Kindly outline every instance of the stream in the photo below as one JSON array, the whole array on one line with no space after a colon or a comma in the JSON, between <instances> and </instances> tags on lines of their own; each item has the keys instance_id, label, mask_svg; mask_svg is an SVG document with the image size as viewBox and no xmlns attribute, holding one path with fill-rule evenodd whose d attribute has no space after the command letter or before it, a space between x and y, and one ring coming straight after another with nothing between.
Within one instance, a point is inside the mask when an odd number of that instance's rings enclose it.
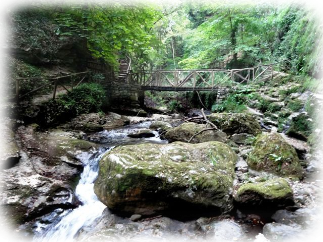
<instances>
[{"instance_id":1,"label":"stream","mask_svg":"<svg viewBox=\"0 0 323 242\"><path fill-rule=\"evenodd\" d=\"M152 122L144 122L138 124L126 126L122 128L109 131L103 131L95 134L88 139L102 143L102 147L94 153L84 152L76 157L84 164L84 168L77 186L76 185L75 193L82 205L74 209L62 212L51 226L47 226L37 221L35 225L37 234L34 239L34 241L41 242L73 241L78 232L84 227L89 226L97 219L101 216L103 211L107 207L102 203L100 202L94 192L94 183L98 175L99 167L99 161L104 154L112 149L117 145L137 144L145 142L162 143L167 143L167 141L160 139L158 132L153 131L155 137L143 138L131 138L127 136L141 129L148 128ZM52 216L57 215L57 210Z\"/></svg>"}]
</instances>

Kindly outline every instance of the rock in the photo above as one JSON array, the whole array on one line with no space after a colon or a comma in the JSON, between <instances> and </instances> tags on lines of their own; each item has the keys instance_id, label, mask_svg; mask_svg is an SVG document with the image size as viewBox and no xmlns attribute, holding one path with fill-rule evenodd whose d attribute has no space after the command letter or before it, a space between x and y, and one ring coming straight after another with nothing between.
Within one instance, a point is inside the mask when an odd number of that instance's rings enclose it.
<instances>
[{"instance_id":1,"label":"rock","mask_svg":"<svg viewBox=\"0 0 323 242\"><path fill-rule=\"evenodd\" d=\"M115 148L104 156L100 162L99 174L94 186L94 190L100 200L110 209L118 214L129 215L133 214L150 215L162 213L174 217L182 217L191 218L205 213L209 215L229 212L232 208L232 199L230 193L232 187L234 172L234 168L237 158L236 154L224 143L214 141L197 144L190 144L179 142L164 145L152 144L129 145Z\"/></svg>"},{"instance_id":2,"label":"rock","mask_svg":"<svg viewBox=\"0 0 323 242\"><path fill-rule=\"evenodd\" d=\"M177 127L168 130L165 135L165 138L169 140L170 141L179 141L188 142L193 136L193 138L190 143L199 143L203 142L212 141L226 142L227 138L226 134L223 132L219 130L206 130L205 125L201 124L197 124L192 122L188 122L182 124ZM205 130L206 131L200 132L203 130Z\"/></svg>"},{"instance_id":3,"label":"rock","mask_svg":"<svg viewBox=\"0 0 323 242\"><path fill-rule=\"evenodd\" d=\"M271 242L267 239L266 238L262 233L259 233L259 234L255 236L255 238L254 242Z\"/></svg>"},{"instance_id":4,"label":"rock","mask_svg":"<svg viewBox=\"0 0 323 242\"><path fill-rule=\"evenodd\" d=\"M114 113L110 112L106 114L95 113L85 114L83 114L73 119L68 123L61 126L59 127L66 129L76 130L80 130L86 132L97 132L101 131L105 129L106 130L114 129L120 127L121 127L129 123L129 120L124 116Z\"/></svg>"},{"instance_id":5,"label":"rock","mask_svg":"<svg viewBox=\"0 0 323 242\"><path fill-rule=\"evenodd\" d=\"M282 178L273 179L263 182L249 183L243 184L238 190L235 199L238 204L243 207L261 208L274 209L280 207L284 207L289 206L294 204L293 197L293 192L290 186L287 181Z\"/></svg>"},{"instance_id":6,"label":"rock","mask_svg":"<svg viewBox=\"0 0 323 242\"><path fill-rule=\"evenodd\" d=\"M33 167L39 175L65 181L73 181L79 175L83 168L82 164L77 157L80 154L84 151L88 151L92 148L96 148L97 145L88 141L77 139L74 133L60 130L52 130L44 133L42 132L36 132L32 126L26 126L28 127L20 126L17 131L17 136L21 144L21 149L26 153L33 163Z\"/></svg>"},{"instance_id":7,"label":"rock","mask_svg":"<svg viewBox=\"0 0 323 242\"><path fill-rule=\"evenodd\" d=\"M237 171L244 172L242 173L248 172L248 165L245 160L241 157L239 157L238 161L235 166L235 170Z\"/></svg>"},{"instance_id":8,"label":"rock","mask_svg":"<svg viewBox=\"0 0 323 242\"><path fill-rule=\"evenodd\" d=\"M1 222L0 227L0 241L19 241L18 239L14 240L14 236L12 236L12 235L17 227L25 221L26 217L25 215L28 209L26 206L24 206L17 204L12 204L8 205L0 205L0 218Z\"/></svg>"},{"instance_id":9,"label":"rock","mask_svg":"<svg viewBox=\"0 0 323 242\"><path fill-rule=\"evenodd\" d=\"M196 225L203 231L205 235L208 240L217 241L233 241L237 240L237 241L242 239L245 237L245 233L241 226L233 221L228 219L221 221L214 221L210 223L209 218L203 219L205 218L201 218L196 221Z\"/></svg>"},{"instance_id":10,"label":"rock","mask_svg":"<svg viewBox=\"0 0 323 242\"><path fill-rule=\"evenodd\" d=\"M0 124L0 170L14 166L19 160L20 158L19 149L15 140L15 134L6 126L2 124Z\"/></svg>"},{"instance_id":11,"label":"rock","mask_svg":"<svg viewBox=\"0 0 323 242\"><path fill-rule=\"evenodd\" d=\"M202 233L198 230L197 232L193 222L182 222L170 219L170 218L158 216L154 218L146 219L134 222L119 218L115 215L104 212L102 218L92 225L82 229L83 231L77 239L79 241L91 242L92 241L141 241L173 241L173 239L184 238L192 239L192 235L196 238Z\"/></svg>"},{"instance_id":12,"label":"rock","mask_svg":"<svg viewBox=\"0 0 323 242\"><path fill-rule=\"evenodd\" d=\"M164 133L173 127L168 123L163 121L155 121L154 123L153 121L149 128L153 130L155 130L159 132L160 133Z\"/></svg>"},{"instance_id":13,"label":"rock","mask_svg":"<svg viewBox=\"0 0 323 242\"><path fill-rule=\"evenodd\" d=\"M294 148L288 144L280 134L276 133L263 133L257 137L253 150L249 153L247 161L248 164L252 169L265 171L284 176L288 176L297 178L301 178L303 175L303 171L297 154Z\"/></svg>"},{"instance_id":14,"label":"rock","mask_svg":"<svg viewBox=\"0 0 323 242\"><path fill-rule=\"evenodd\" d=\"M131 216L130 219L131 221L135 222L141 219L142 217L143 216L139 214L135 214Z\"/></svg>"},{"instance_id":15,"label":"rock","mask_svg":"<svg viewBox=\"0 0 323 242\"><path fill-rule=\"evenodd\" d=\"M252 144L253 140L254 140L254 136L246 133L241 133L239 134L233 134L230 139L234 142L239 145L248 145Z\"/></svg>"},{"instance_id":16,"label":"rock","mask_svg":"<svg viewBox=\"0 0 323 242\"><path fill-rule=\"evenodd\" d=\"M246 133L254 135L261 133L261 129L260 125L257 121L255 116L250 114L244 113L214 113L210 115L209 114L208 119L224 132L231 135L233 134L242 133Z\"/></svg>"},{"instance_id":17,"label":"rock","mask_svg":"<svg viewBox=\"0 0 323 242\"><path fill-rule=\"evenodd\" d=\"M136 132L128 134L128 137L135 138L144 138L155 137L155 135L151 130L147 129L142 129L140 130L139 130Z\"/></svg>"},{"instance_id":18,"label":"rock","mask_svg":"<svg viewBox=\"0 0 323 242\"><path fill-rule=\"evenodd\" d=\"M283 138L284 138L286 142L294 148L295 148L296 152L298 153L299 157L303 157L307 152L308 154L310 150L310 146L306 143L308 142L303 141L293 138L289 137L284 134L281 134Z\"/></svg>"},{"instance_id":19,"label":"rock","mask_svg":"<svg viewBox=\"0 0 323 242\"><path fill-rule=\"evenodd\" d=\"M300 209L294 212L283 210L277 211L272 218L276 223L270 223L265 225L263 232L266 237L273 242L312 242L322 241L323 235L323 207L319 207L311 209L308 208Z\"/></svg>"},{"instance_id":20,"label":"rock","mask_svg":"<svg viewBox=\"0 0 323 242\"><path fill-rule=\"evenodd\" d=\"M305 113L300 113L300 114L292 116L291 124L286 133L288 136L305 141L307 141L307 140L311 133L313 129L314 124L312 119Z\"/></svg>"},{"instance_id":21,"label":"rock","mask_svg":"<svg viewBox=\"0 0 323 242\"><path fill-rule=\"evenodd\" d=\"M68 132L60 130L51 130L44 132L36 131L37 127L33 125L29 126L21 126L17 129L16 136L20 150L21 158L17 166L11 168L3 171L1 175L3 179L1 185L0 200L5 210L6 218L15 224L30 223L27 227L32 226L31 221L45 215L53 212L58 209L69 209L74 208L80 204L74 193L75 186L78 181L79 175L83 169L83 165L79 158L84 152L96 147L96 144L83 140L77 139L78 133Z\"/></svg>"}]
</instances>

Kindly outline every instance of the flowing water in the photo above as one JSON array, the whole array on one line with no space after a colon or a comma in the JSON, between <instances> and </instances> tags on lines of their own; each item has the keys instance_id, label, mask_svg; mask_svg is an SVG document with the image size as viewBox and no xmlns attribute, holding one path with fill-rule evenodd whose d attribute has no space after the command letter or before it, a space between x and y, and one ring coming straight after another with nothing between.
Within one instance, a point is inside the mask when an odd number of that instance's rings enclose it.
<instances>
[{"instance_id":1,"label":"flowing water","mask_svg":"<svg viewBox=\"0 0 323 242\"><path fill-rule=\"evenodd\" d=\"M110 150L116 145L122 145L146 142L163 143L168 143L164 140L161 140L157 132L154 132L155 137L137 139L128 137L128 134L135 132L141 129L149 127L150 123L148 121L140 124L128 126L110 131L103 131L95 134L95 137L100 139L100 143L104 146L94 153L83 152L77 157L84 165L84 169L81 175L81 178L76 188L75 193L82 204L75 209L61 213L58 220L61 220L46 228L45 232L41 232L41 224L36 224L37 229L39 232L35 239L38 242L51 242L72 241L77 233L83 227L91 225L95 220L101 216L103 211L107 207L99 201L93 190L94 183L98 175L99 167L99 161L104 154Z\"/></svg>"}]
</instances>

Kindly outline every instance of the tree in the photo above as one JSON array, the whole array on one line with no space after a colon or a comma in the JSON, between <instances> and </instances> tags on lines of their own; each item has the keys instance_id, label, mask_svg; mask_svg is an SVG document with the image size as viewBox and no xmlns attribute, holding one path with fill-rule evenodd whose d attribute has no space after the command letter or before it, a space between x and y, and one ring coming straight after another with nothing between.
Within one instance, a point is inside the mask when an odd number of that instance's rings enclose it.
<instances>
[{"instance_id":1,"label":"tree","mask_svg":"<svg viewBox=\"0 0 323 242\"><path fill-rule=\"evenodd\" d=\"M88 5L76 6L62 9L56 13L56 20L61 27L58 34L63 35L70 35L75 34L87 39L88 46L95 57L103 58L110 64L114 66L118 66L118 60L127 56L135 58L138 66L143 65L148 56L149 49L156 44L157 40L155 34L150 31L155 21L161 13L152 7L132 6L120 5L116 4L107 8L99 5Z\"/></svg>"},{"instance_id":2,"label":"tree","mask_svg":"<svg viewBox=\"0 0 323 242\"><path fill-rule=\"evenodd\" d=\"M216 67L217 63L231 62L233 67L238 67L238 55L247 54L255 58L266 48L267 40L261 37L267 29L267 35L272 36L267 17L272 11L269 6L272 6L269 1L253 0L187 0L187 4L188 8L199 7L201 12L205 13L204 22L194 29L192 36L187 42L187 51L186 59L182 61L182 65L199 65L196 67Z\"/></svg>"}]
</instances>

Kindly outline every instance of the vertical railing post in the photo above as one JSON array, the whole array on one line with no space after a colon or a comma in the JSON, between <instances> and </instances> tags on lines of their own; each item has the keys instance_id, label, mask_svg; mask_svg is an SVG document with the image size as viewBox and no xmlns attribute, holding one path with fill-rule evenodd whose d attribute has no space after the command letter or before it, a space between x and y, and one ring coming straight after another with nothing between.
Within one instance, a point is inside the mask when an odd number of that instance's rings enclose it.
<instances>
[{"instance_id":1,"label":"vertical railing post","mask_svg":"<svg viewBox=\"0 0 323 242\"><path fill-rule=\"evenodd\" d=\"M54 89L53 96L53 100L54 100L56 96L56 92L58 83L57 84L58 80L59 79L55 79L54 84Z\"/></svg>"}]
</instances>

